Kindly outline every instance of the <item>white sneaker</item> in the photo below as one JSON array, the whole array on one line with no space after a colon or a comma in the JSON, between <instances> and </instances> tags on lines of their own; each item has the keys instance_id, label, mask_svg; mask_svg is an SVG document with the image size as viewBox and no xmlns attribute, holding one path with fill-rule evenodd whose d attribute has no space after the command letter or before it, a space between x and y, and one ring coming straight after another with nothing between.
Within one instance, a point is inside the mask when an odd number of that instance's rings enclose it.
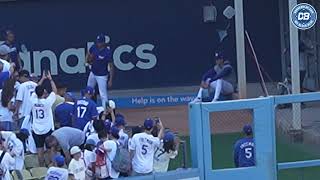
<instances>
[{"instance_id":1,"label":"white sneaker","mask_svg":"<svg viewBox=\"0 0 320 180\"><path fill-rule=\"evenodd\" d=\"M217 102L219 100L214 99L210 102Z\"/></svg>"},{"instance_id":2,"label":"white sneaker","mask_svg":"<svg viewBox=\"0 0 320 180\"><path fill-rule=\"evenodd\" d=\"M195 103L202 102L202 99L198 97L197 97L192 101L191 102L191 103Z\"/></svg>"}]
</instances>

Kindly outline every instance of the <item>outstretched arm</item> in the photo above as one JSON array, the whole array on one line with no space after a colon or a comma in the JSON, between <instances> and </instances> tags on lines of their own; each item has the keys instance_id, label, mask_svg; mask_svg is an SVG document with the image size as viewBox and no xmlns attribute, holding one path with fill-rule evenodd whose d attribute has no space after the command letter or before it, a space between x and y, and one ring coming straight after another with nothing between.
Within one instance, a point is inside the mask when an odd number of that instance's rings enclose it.
<instances>
[{"instance_id":1,"label":"outstretched arm","mask_svg":"<svg viewBox=\"0 0 320 180\"><path fill-rule=\"evenodd\" d=\"M51 74L48 70L48 74L47 77L50 82L52 90L56 95L57 93L57 89L55 83L52 78L51 75Z\"/></svg>"}]
</instances>

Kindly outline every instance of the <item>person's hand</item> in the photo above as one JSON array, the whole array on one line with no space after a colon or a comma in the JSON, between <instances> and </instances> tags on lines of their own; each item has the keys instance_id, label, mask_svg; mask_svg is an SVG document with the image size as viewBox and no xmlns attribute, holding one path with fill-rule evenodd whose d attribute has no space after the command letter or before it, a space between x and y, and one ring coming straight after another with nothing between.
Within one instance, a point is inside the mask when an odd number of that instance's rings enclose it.
<instances>
[{"instance_id":1,"label":"person's hand","mask_svg":"<svg viewBox=\"0 0 320 180\"><path fill-rule=\"evenodd\" d=\"M50 71L48 71L48 73L46 77L49 78L47 79L51 81L52 79L52 77Z\"/></svg>"},{"instance_id":2,"label":"person's hand","mask_svg":"<svg viewBox=\"0 0 320 180\"><path fill-rule=\"evenodd\" d=\"M202 88L207 89L209 87L209 83L207 82L202 82L201 85Z\"/></svg>"},{"instance_id":3,"label":"person's hand","mask_svg":"<svg viewBox=\"0 0 320 180\"><path fill-rule=\"evenodd\" d=\"M19 118L17 117L19 117L18 114L19 113L14 113L12 117L14 121L18 121Z\"/></svg>"},{"instance_id":4,"label":"person's hand","mask_svg":"<svg viewBox=\"0 0 320 180\"><path fill-rule=\"evenodd\" d=\"M108 88L111 88L113 84L112 80L109 80L108 83Z\"/></svg>"},{"instance_id":5,"label":"person's hand","mask_svg":"<svg viewBox=\"0 0 320 180\"><path fill-rule=\"evenodd\" d=\"M45 71L43 71L41 80L43 80L47 79L47 77Z\"/></svg>"},{"instance_id":6,"label":"person's hand","mask_svg":"<svg viewBox=\"0 0 320 180\"><path fill-rule=\"evenodd\" d=\"M111 107L107 107L106 112L107 110L107 115L108 113L112 114L114 112L112 108Z\"/></svg>"},{"instance_id":7,"label":"person's hand","mask_svg":"<svg viewBox=\"0 0 320 180\"><path fill-rule=\"evenodd\" d=\"M159 119L159 120L158 124L157 124L160 129L164 128L163 127L162 121Z\"/></svg>"}]
</instances>

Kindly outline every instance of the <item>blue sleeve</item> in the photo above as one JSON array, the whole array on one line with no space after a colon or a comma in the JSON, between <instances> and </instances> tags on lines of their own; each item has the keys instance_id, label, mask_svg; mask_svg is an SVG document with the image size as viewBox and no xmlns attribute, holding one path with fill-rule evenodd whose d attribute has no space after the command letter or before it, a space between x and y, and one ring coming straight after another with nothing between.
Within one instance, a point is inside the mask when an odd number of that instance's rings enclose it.
<instances>
[{"instance_id":1,"label":"blue sleeve","mask_svg":"<svg viewBox=\"0 0 320 180\"><path fill-rule=\"evenodd\" d=\"M222 71L218 74L214 75L216 76L210 80L210 83L218 79L220 79L231 74L232 70L232 67L229 65L228 65L224 67Z\"/></svg>"},{"instance_id":2,"label":"blue sleeve","mask_svg":"<svg viewBox=\"0 0 320 180\"><path fill-rule=\"evenodd\" d=\"M234 147L234 161L235 167L239 167L239 156L238 158L239 150L239 143L237 142Z\"/></svg>"},{"instance_id":3,"label":"blue sleeve","mask_svg":"<svg viewBox=\"0 0 320 180\"><path fill-rule=\"evenodd\" d=\"M96 104L92 102L90 108L91 118L93 119L97 117L98 115Z\"/></svg>"},{"instance_id":4,"label":"blue sleeve","mask_svg":"<svg viewBox=\"0 0 320 180\"><path fill-rule=\"evenodd\" d=\"M6 71L8 72L1 72L0 74L0 78L3 79L9 79L10 75L10 72Z\"/></svg>"},{"instance_id":5,"label":"blue sleeve","mask_svg":"<svg viewBox=\"0 0 320 180\"><path fill-rule=\"evenodd\" d=\"M205 81L209 78L211 78L215 76L216 75L216 71L215 73L214 69L211 69L207 71L202 77L202 81Z\"/></svg>"}]
</instances>

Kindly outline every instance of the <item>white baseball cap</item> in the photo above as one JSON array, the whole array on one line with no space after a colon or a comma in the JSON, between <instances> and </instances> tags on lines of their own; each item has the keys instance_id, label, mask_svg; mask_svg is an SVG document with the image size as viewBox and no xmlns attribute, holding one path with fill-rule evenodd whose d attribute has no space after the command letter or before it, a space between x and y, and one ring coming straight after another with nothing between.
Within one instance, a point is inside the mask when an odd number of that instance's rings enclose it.
<instances>
[{"instance_id":1,"label":"white baseball cap","mask_svg":"<svg viewBox=\"0 0 320 180\"><path fill-rule=\"evenodd\" d=\"M116 105L114 101L113 100L109 100L109 107L113 109L117 108L116 107Z\"/></svg>"},{"instance_id":2,"label":"white baseball cap","mask_svg":"<svg viewBox=\"0 0 320 180\"><path fill-rule=\"evenodd\" d=\"M73 146L70 150L70 154L73 155L81 152L81 149L77 146Z\"/></svg>"},{"instance_id":3,"label":"white baseball cap","mask_svg":"<svg viewBox=\"0 0 320 180\"><path fill-rule=\"evenodd\" d=\"M6 55L12 52L13 50L9 47L6 45L1 45L0 48L0 55Z\"/></svg>"}]
</instances>

